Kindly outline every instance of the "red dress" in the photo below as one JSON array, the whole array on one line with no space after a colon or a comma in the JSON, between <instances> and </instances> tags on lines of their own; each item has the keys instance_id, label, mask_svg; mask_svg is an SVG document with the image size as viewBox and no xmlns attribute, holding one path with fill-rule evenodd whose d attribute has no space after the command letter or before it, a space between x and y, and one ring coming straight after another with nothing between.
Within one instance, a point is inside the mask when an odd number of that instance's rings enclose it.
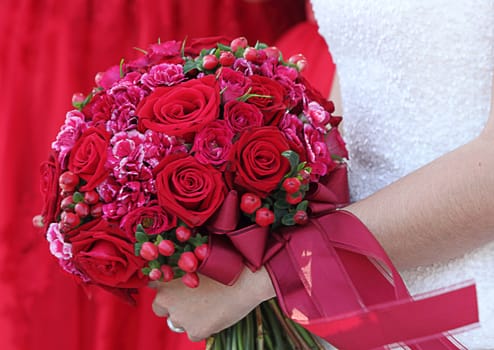
<instances>
[{"instance_id":1,"label":"red dress","mask_svg":"<svg viewBox=\"0 0 494 350\"><path fill-rule=\"evenodd\" d=\"M41 208L38 186L39 164L47 158L50 145L64 119L65 112L71 108L70 102L73 92L90 92L95 74L119 62L122 57L130 59L136 54L132 47L144 47L160 38L162 40L221 34L236 36L244 34L253 42L257 36L263 41L274 42L277 36L298 21L304 20L303 1L286 2L282 0L252 3L236 0L158 0L72 0L68 1L46 0L2 0L0 4L0 244L0 310L1 350L51 349L89 350L184 349L190 350L202 348L204 343L190 343L185 335L170 333L163 319L156 318L150 309L154 291L144 289L138 297L138 307L129 306L106 292L93 289L90 297L67 275L62 273L55 259L50 256L43 234L32 228L31 219Z\"/></svg>"}]
</instances>

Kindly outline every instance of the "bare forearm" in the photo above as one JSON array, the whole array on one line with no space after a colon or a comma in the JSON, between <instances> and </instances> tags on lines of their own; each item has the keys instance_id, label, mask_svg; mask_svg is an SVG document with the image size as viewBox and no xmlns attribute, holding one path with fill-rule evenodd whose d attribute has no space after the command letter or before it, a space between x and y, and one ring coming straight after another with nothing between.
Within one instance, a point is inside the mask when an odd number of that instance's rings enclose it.
<instances>
[{"instance_id":1,"label":"bare forearm","mask_svg":"<svg viewBox=\"0 0 494 350\"><path fill-rule=\"evenodd\" d=\"M489 133L485 133L466 145L440 158L362 201L353 204L347 208L364 222L376 236L397 266L402 269L436 262L458 256L487 242L494 239L494 153L493 140Z\"/></svg>"}]
</instances>

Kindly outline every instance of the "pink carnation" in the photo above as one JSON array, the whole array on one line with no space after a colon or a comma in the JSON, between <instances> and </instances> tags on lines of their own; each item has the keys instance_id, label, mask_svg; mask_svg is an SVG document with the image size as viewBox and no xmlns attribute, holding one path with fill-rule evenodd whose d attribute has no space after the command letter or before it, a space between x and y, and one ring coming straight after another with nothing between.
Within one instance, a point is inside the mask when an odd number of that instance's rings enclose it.
<instances>
[{"instance_id":1,"label":"pink carnation","mask_svg":"<svg viewBox=\"0 0 494 350\"><path fill-rule=\"evenodd\" d=\"M56 140L52 144L52 148L59 152L58 161L62 164L64 164L67 154L70 152L74 145L81 135L88 127L86 123L84 114L76 110L67 112L65 122L57 136Z\"/></svg>"},{"instance_id":2,"label":"pink carnation","mask_svg":"<svg viewBox=\"0 0 494 350\"><path fill-rule=\"evenodd\" d=\"M143 74L141 81L143 85L151 89L151 90L158 86L169 86L177 84L185 79L183 72L183 66L178 64L172 64L164 63L152 67L148 73Z\"/></svg>"}]
</instances>

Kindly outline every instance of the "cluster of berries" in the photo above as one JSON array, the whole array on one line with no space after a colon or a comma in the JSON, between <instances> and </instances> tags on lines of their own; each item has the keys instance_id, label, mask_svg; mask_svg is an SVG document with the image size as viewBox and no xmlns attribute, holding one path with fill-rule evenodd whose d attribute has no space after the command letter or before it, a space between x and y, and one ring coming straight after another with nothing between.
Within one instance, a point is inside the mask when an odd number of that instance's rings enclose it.
<instances>
[{"instance_id":1,"label":"cluster of berries","mask_svg":"<svg viewBox=\"0 0 494 350\"><path fill-rule=\"evenodd\" d=\"M228 50L224 51L220 50L216 50L215 53L210 53L203 56L200 56L196 59L203 70L214 70L220 65L224 67L232 67L238 57L237 53L240 53L243 58L248 61L257 64L261 64L269 58L273 58L277 60L281 57L281 52L278 48L273 46L269 47L256 47L248 46L248 40L244 37L239 37L232 40ZM293 64L301 72L307 65L307 59L301 54L297 54L292 56L288 59L288 63Z\"/></svg>"},{"instance_id":2,"label":"cluster of berries","mask_svg":"<svg viewBox=\"0 0 494 350\"><path fill-rule=\"evenodd\" d=\"M60 232L67 232L77 227L81 224L93 218L97 218L103 216L103 205L97 192L94 190L83 192L79 190L82 180L78 175L70 171L66 171L59 176L59 185L62 191L62 198L60 205L62 211L60 219L59 228Z\"/></svg>"},{"instance_id":3,"label":"cluster of berries","mask_svg":"<svg viewBox=\"0 0 494 350\"><path fill-rule=\"evenodd\" d=\"M286 216L286 205L295 207L295 210L289 210L288 214L293 220L293 224L302 225L306 224L308 221L307 207L306 203L302 203L305 193L308 189L308 184L310 180L310 174L306 169L301 169L297 176L287 177L282 183L279 192L282 194L281 199L278 199L278 203L283 202L284 213ZM262 199L257 195L252 193L246 193L242 195L240 206L241 211L251 217L256 224L263 227L273 225L277 219L276 204L272 211L269 204L263 203Z\"/></svg>"},{"instance_id":4,"label":"cluster of berries","mask_svg":"<svg viewBox=\"0 0 494 350\"><path fill-rule=\"evenodd\" d=\"M185 226L179 226L173 230L156 236L153 241L149 241L149 236L145 234L142 226L139 226L136 233L136 237L138 241L139 255L148 262L148 267L143 268L143 272L152 280L158 280L166 282L170 281L175 278L181 276L182 282L187 286L191 288L197 287L199 283L199 279L196 271L201 261L205 259L208 253L208 245L205 241L205 238L200 235L193 235L191 229ZM171 236L174 236L179 243L186 244L185 247L175 243Z\"/></svg>"}]
</instances>

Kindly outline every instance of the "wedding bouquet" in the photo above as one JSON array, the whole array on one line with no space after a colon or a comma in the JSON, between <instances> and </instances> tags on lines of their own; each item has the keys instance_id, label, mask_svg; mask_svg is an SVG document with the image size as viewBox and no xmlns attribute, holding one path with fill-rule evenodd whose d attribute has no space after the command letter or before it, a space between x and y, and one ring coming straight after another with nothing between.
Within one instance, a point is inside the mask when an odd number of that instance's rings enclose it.
<instances>
[{"instance_id":1,"label":"wedding bouquet","mask_svg":"<svg viewBox=\"0 0 494 350\"><path fill-rule=\"evenodd\" d=\"M332 174L341 174L347 154L337 127L341 118L333 116L333 105L315 92L299 73L306 63L302 56L295 56L285 61L278 49L258 43L250 47L244 37L229 41L220 38L159 42L152 45L136 60L119 64L96 76L97 87L87 96L73 95L74 110L69 112L52 146L49 160L41 166L44 207L35 224L44 227L51 252L64 270L73 275L83 284L97 285L132 301L131 294L151 280L165 282L179 277L187 287L195 288L200 282L198 271L228 285L235 282L239 269L230 274L213 263L212 250L226 252L222 265L244 264L253 270L260 269L266 258L271 233L282 227L304 225L308 223L314 187L321 183L329 188ZM307 331L284 316L273 301L261 306L238 324L211 339L207 346L214 349L231 348L238 345L238 349L317 348L317 342ZM340 205L347 201L346 188L334 191L343 193Z\"/></svg>"}]
</instances>

